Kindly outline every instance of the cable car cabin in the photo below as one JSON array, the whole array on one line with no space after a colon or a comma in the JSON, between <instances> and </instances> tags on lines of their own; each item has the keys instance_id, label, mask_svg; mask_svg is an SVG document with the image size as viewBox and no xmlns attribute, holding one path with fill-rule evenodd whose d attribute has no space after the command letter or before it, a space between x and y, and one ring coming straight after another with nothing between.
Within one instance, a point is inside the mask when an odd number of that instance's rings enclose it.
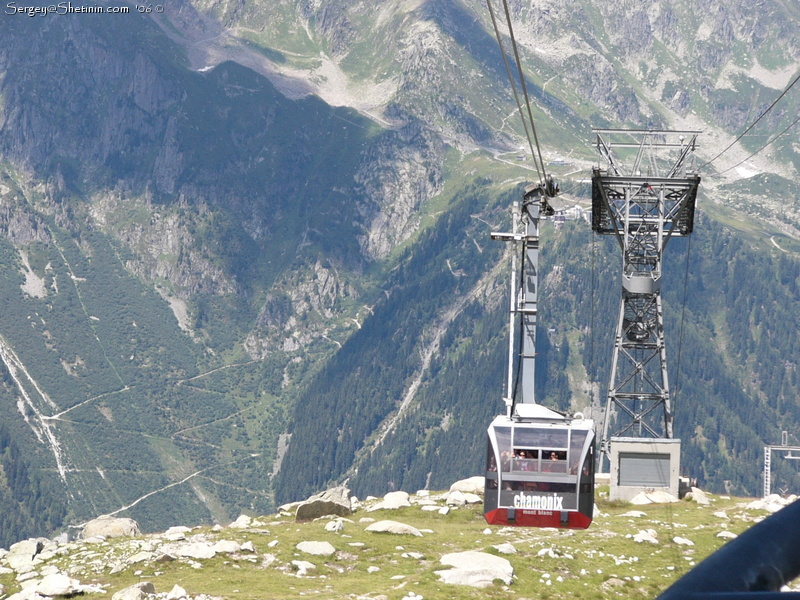
<instances>
[{"instance_id":1,"label":"cable car cabin","mask_svg":"<svg viewBox=\"0 0 800 600\"><path fill-rule=\"evenodd\" d=\"M594 421L582 419L569 419L538 405L533 406L553 415L557 415L558 419L536 419L512 418L502 415L495 418L488 430L488 441L484 503L484 513L488 524L586 529L592 521L594 502Z\"/></svg>"}]
</instances>

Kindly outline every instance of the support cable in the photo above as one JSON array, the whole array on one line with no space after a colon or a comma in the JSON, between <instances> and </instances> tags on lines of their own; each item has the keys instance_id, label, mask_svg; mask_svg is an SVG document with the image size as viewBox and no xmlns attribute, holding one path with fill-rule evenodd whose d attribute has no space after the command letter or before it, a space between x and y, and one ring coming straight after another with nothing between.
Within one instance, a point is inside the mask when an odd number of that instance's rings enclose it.
<instances>
[{"instance_id":1,"label":"support cable","mask_svg":"<svg viewBox=\"0 0 800 600\"><path fill-rule=\"evenodd\" d=\"M800 79L800 75L798 75L783 91L763 113L741 134L723 150L713 158L702 165L698 168L702 169L712 163L731 148L740 140L765 116L769 113L772 109Z\"/></svg>"},{"instance_id":2,"label":"support cable","mask_svg":"<svg viewBox=\"0 0 800 600\"><path fill-rule=\"evenodd\" d=\"M495 34L505 66L506 70L513 92L528 143L539 180L542 181L542 174L541 174L534 149L534 145L522 105L520 101L517 89L504 47L499 29L496 20L494 11L491 0L487 0L487 4L491 18ZM534 125L531 120L531 127Z\"/></svg>"},{"instance_id":3,"label":"support cable","mask_svg":"<svg viewBox=\"0 0 800 600\"><path fill-rule=\"evenodd\" d=\"M538 138L532 113L530 100L525 82L525 77L522 69L521 62L516 41L513 31L511 18L507 0L503 0L503 4L513 50L521 85L530 122L541 168L544 175L544 180L540 177L540 183L543 187L547 178Z\"/></svg>"},{"instance_id":4,"label":"support cable","mask_svg":"<svg viewBox=\"0 0 800 600\"><path fill-rule=\"evenodd\" d=\"M792 123L781 132L774 137L765 144L760 148L738 163L729 168L717 173L717 176L721 175L725 173L738 167L766 148L776 140L791 129L795 125L800 121L800 116L798 116Z\"/></svg>"}]
</instances>

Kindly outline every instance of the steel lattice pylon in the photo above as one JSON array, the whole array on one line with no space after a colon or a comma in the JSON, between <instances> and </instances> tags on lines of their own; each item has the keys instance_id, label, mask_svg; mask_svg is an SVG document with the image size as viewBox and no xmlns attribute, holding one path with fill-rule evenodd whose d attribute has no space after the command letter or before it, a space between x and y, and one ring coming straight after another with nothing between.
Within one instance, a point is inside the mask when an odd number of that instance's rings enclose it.
<instances>
[{"instance_id":1,"label":"steel lattice pylon","mask_svg":"<svg viewBox=\"0 0 800 600\"><path fill-rule=\"evenodd\" d=\"M615 235L623 253L622 292L606 406L601 447L602 456L608 455L610 438L624 435L636 438L673 438L673 417L668 383L660 288L661 284L663 251L671 236L686 236L692 233L699 174L686 172L687 164L693 158L698 131L626 130L595 129L597 148L607 167L592 169L593 232L603 235ZM631 165L627 172L623 172L623 160Z\"/></svg>"}]
</instances>

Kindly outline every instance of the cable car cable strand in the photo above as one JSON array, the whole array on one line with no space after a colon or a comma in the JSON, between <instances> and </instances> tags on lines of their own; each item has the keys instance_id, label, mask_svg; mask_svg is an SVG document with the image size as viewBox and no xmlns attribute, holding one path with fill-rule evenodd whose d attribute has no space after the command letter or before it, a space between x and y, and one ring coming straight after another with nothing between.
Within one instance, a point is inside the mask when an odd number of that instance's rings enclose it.
<instances>
[{"instance_id":1,"label":"cable car cable strand","mask_svg":"<svg viewBox=\"0 0 800 600\"><path fill-rule=\"evenodd\" d=\"M507 0L503 0L503 4L508 28L520 81L531 126L538 155L539 162L545 179L543 181L540 175L540 184L544 185L547 178L544 164L532 113L530 99L528 93L517 45L513 30L511 18Z\"/></svg>"},{"instance_id":2,"label":"cable car cable strand","mask_svg":"<svg viewBox=\"0 0 800 600\"><path fill-rule=\"evenodd\" d=\"M511 85L514 97L523 126L537 174L537 176L541 182L542 176L539 169L539 165L536 159L536 154L534 150L534 145L522 105L519 99L519 95L517 89L504 47L492 5L491 0L486 0L495 34L504 63L509 81Z\"/></svg>"},{"instance_id":3,"label":"cable car cable strand","mask_svg":"<svg viewBox=\"0 0 800 600\"><path fill-rule=\"evenodd\" d=\"M717 176L721 175L731 170L736 168L744 163L754 156L762 151L784 134L795 125L800 121L800 116L798 116L791 124L778 134L757 150L741 161L735 165L718 173Z\"/></svg>"},{"instance_id":4,"label":"cable car cable strand","mask_svg":"<svg viewBox=\"0 0 800 600\"><path fill-rule=\"evenodd\" d=\"M700 166L700 170L713 162L732 147L748 133L762 118L768 114L771 110L800 79L800 75L798 75L783 91L773 102L749 127L724 149L718 154L710 160Z\"/></svg>"}]
</instances>

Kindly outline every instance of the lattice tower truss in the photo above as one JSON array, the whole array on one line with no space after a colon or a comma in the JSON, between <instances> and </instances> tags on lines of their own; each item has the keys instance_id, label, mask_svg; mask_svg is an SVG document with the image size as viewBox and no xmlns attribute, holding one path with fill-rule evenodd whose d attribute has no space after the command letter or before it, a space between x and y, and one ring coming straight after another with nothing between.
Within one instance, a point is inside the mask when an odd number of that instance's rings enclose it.
<instances>
[{"instance_id":1,"label":"lattice tower truss","mask_svg":"<svg viewBox=\"0 0 800 600\"><path fill-rule=\"evenodd\" d=\"M698 131L596 129L596 146L605 167L594 167L592 179L592 229L597 234L615 236L622 251L622 294L616 331L601 443L601 454L608 455L611 437L673 438L673 418L668 381L661 298L662 263L665 246L672 237L688 236L692 233L696 200L700 177L696 172L691 172Z\"/></svg>"}]
</instances>

